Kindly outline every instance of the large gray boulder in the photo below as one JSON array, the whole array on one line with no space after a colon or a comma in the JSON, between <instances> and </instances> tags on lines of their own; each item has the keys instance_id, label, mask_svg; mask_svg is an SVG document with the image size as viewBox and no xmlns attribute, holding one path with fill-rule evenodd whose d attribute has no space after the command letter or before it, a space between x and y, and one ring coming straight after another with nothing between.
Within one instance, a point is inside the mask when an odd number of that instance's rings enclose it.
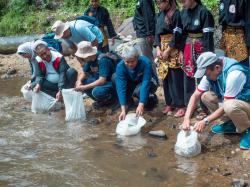
<instances>
[{"instance_id":1,"label":"large gray boulder","mask_svg":"<svg viewBox=\"0 0 250 187\"><path fill-rule=\"evenodd\" d=\"M118 27L117 32L118 33L124 36L126 36L130 35L134 37L135 39L136 35L136 34L133 27L133 17L132 17L125 19L121 25L121 26Z\"/></svg>"}]
</instances>

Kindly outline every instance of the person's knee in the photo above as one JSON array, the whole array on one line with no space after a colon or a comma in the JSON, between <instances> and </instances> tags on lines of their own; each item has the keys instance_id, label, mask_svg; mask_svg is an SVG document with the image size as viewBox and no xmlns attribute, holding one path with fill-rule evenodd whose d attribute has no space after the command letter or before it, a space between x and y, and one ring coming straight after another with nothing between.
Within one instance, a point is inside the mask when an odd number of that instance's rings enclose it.
<instances>
[{"instance_id":1,"label":"person's knee","mask_svg":"<svg viewBox=\"0 0 250 187\"><path fill-rule=\"evenodd\" d=\"M108 96L110 93L104 90L100 87L97 87L93 89L92 92L93 97L96 98L96 99L102 101L100 100L107 99L111 99L109 98L108 97Z\"/></svg>"},{"instance_id":2,"label":"person's knee","mask_svg":"<svg viewBox=\"0 0 250 187\"><path fill-rule=\"evenodd\" d=\"M214 92L208 91L204 93L203 93L201 97L201 100L205 105L209 103L218 103L218 98Z\"/></svg>"},{"instance_id":3,"label":"person's knee","mask_svg":"<svg viewBox=\"0 0 250 187\"><path fill-rule=\"evenodd\" d=\"M71 80L76 80L78 75L78 72L73 68L69 68L66 73L68 79Z\"/></svg>"},{"instance_id":4,"label":"person's knee","mask_svg":"<svg viewBox=\"0 0 250 187\"><path fill-rule=\"evenodd\" d=\"M223 106L223 108L227 116L229 117L237 111L241 110L240 109L240 108L235 100L226 100L228 101L224 101Z\"/></svg>"}]
</instances>

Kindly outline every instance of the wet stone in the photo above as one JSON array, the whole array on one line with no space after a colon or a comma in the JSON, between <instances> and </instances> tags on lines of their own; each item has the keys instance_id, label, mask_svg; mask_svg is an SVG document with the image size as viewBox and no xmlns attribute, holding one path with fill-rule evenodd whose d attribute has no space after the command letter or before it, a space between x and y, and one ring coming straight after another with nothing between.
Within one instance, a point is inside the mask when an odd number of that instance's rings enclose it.
<instances>
[{"instance_id":1,"label":"wet stone","mask_svg":"<svg viewBox=\"0 0 250 187\"><path fill-rule=\"evenodd\" d=\"M148 158L152 158L157 157L157 154L155 152L151 151L149 152L147 152L147 156Z\"/></svg>"},{"instance_id":2,"label":"wet stone","mask_svg":"<svg viewBox=\"0 0 250 187\"><path fill-rule=\"evenodd\" d=\"M177 128L177 125L176 124L172 124L171 126L170 124L170 128L175 129Z\"/></svg>"},{"instance_id":3,"label":"wet stone","mask_svg":"<svg viewBox=\"0 0 250 187\"><path fill-rule=\"evenodd\" d=\"M89 120L89 124L91 125L95 125L94 126L99 124L99 120L97 118L93 118Z\"/></svg>"},{"instance_id":4,"label":"wet stone","mask_svg":"<svg viewBox=\"0 0 250 187\"><path fill-rule=\"evenodd\" d=\"M222 174L224 176L229 176L233 173L227 171Z\"/></svg>"},{"instance_id":5,"label":"wet stone","mask_svg":"<svg viewBox=\"0 0 250 187\"><path fill-rule=\"evenodd\" d=\"M153 137L155 137L163 139L167 139L167 137L166 133L162 130L158 130L156 131L150 131L149 134L150 135Z\"/></svg>"},{"instance_id":6,"label":"wet stone","mask_svg":"<svg viewBox=\"0 0 250 187\"><path fill-rule=\"evenodd\" d=\"M13 75L17 73L17 70L15 68L11 68L7 70L6 74L9 75Z\"/></svg>"},{"instance_id":7,"label":"wet stone","mask_svg":"<svg viewBox=\"0 0 250 187\"><path fill-rule=\"evenodd\" d=\"M248 182L247 184L246 181L242 179L233 179L233 182L231 184L232 187L247 187L248 186Z\"/></svg>"},{"instance_id":8,"label":"wet stone","mask_svg":"<svg viewBox=\"0 0 250 187\"><path fill-rule=\"evenodd\" d=\"M1 76L2 77L0 78L5 80L10 78L10 75L5 74Z\"/></svg>"}]
</instances>

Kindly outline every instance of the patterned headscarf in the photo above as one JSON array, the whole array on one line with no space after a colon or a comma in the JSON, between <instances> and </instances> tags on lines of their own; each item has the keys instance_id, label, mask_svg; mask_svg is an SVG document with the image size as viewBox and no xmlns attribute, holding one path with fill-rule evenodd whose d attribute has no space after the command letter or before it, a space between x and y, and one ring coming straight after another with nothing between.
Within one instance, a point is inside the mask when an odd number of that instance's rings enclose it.
<instances>
[{"instance_id":1,"label":"patterned headscarf","mask_svg":"<svg viewBox=\"0 0 250 187\"><path fill-rule=\"evenodd\" d=\"M34 60L36 56L32 48L34 42L26 42L18 46L17 53L20 54L30 54L31 56L31 61L33 58Z\"/></svg>"}]
</instances>

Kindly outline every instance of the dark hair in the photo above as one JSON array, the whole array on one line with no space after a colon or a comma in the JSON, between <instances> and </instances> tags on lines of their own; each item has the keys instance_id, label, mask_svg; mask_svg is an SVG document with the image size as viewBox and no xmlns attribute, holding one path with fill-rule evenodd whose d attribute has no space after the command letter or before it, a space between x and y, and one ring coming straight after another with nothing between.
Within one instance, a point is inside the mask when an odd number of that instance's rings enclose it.
<instances>
[{"instance_id":1,"label":"dark hair","mask_svg":"<svg viewBox=\"0 0 250 187\"><path fill-rule=\"evenodd\" d=\"M195 0L196 3L202 5L202 4L201 0Z\"/></svg>"},{"instance_id":2,"label":"dark hair","mask_svg":"<svg viewBox=\"0 0 250 187\"><path fill-rule=\"evenodd\" d=\"M165 21L167 24L171 24L172 22L172 18L175 12L178 7L178 5L176 1L177 0L169 0L169 3L170 7L167 11L167 13L165 17ZM166 2L166 0L160 0L160 2ZM156 2L158 1L156 0L155 0Z\"/></svg>"},{"instance_id":3,"label":"dark hair","mask_svg":"<svg viewBox=\"0 0 250 187\"><path fill-rule=\"evenodd\" d=\"M223 60L219 59L218 60L206 67L206 69L213 71L216 65L218 65L222 66L222 61Z\"/></svg>"}]
</instances>

